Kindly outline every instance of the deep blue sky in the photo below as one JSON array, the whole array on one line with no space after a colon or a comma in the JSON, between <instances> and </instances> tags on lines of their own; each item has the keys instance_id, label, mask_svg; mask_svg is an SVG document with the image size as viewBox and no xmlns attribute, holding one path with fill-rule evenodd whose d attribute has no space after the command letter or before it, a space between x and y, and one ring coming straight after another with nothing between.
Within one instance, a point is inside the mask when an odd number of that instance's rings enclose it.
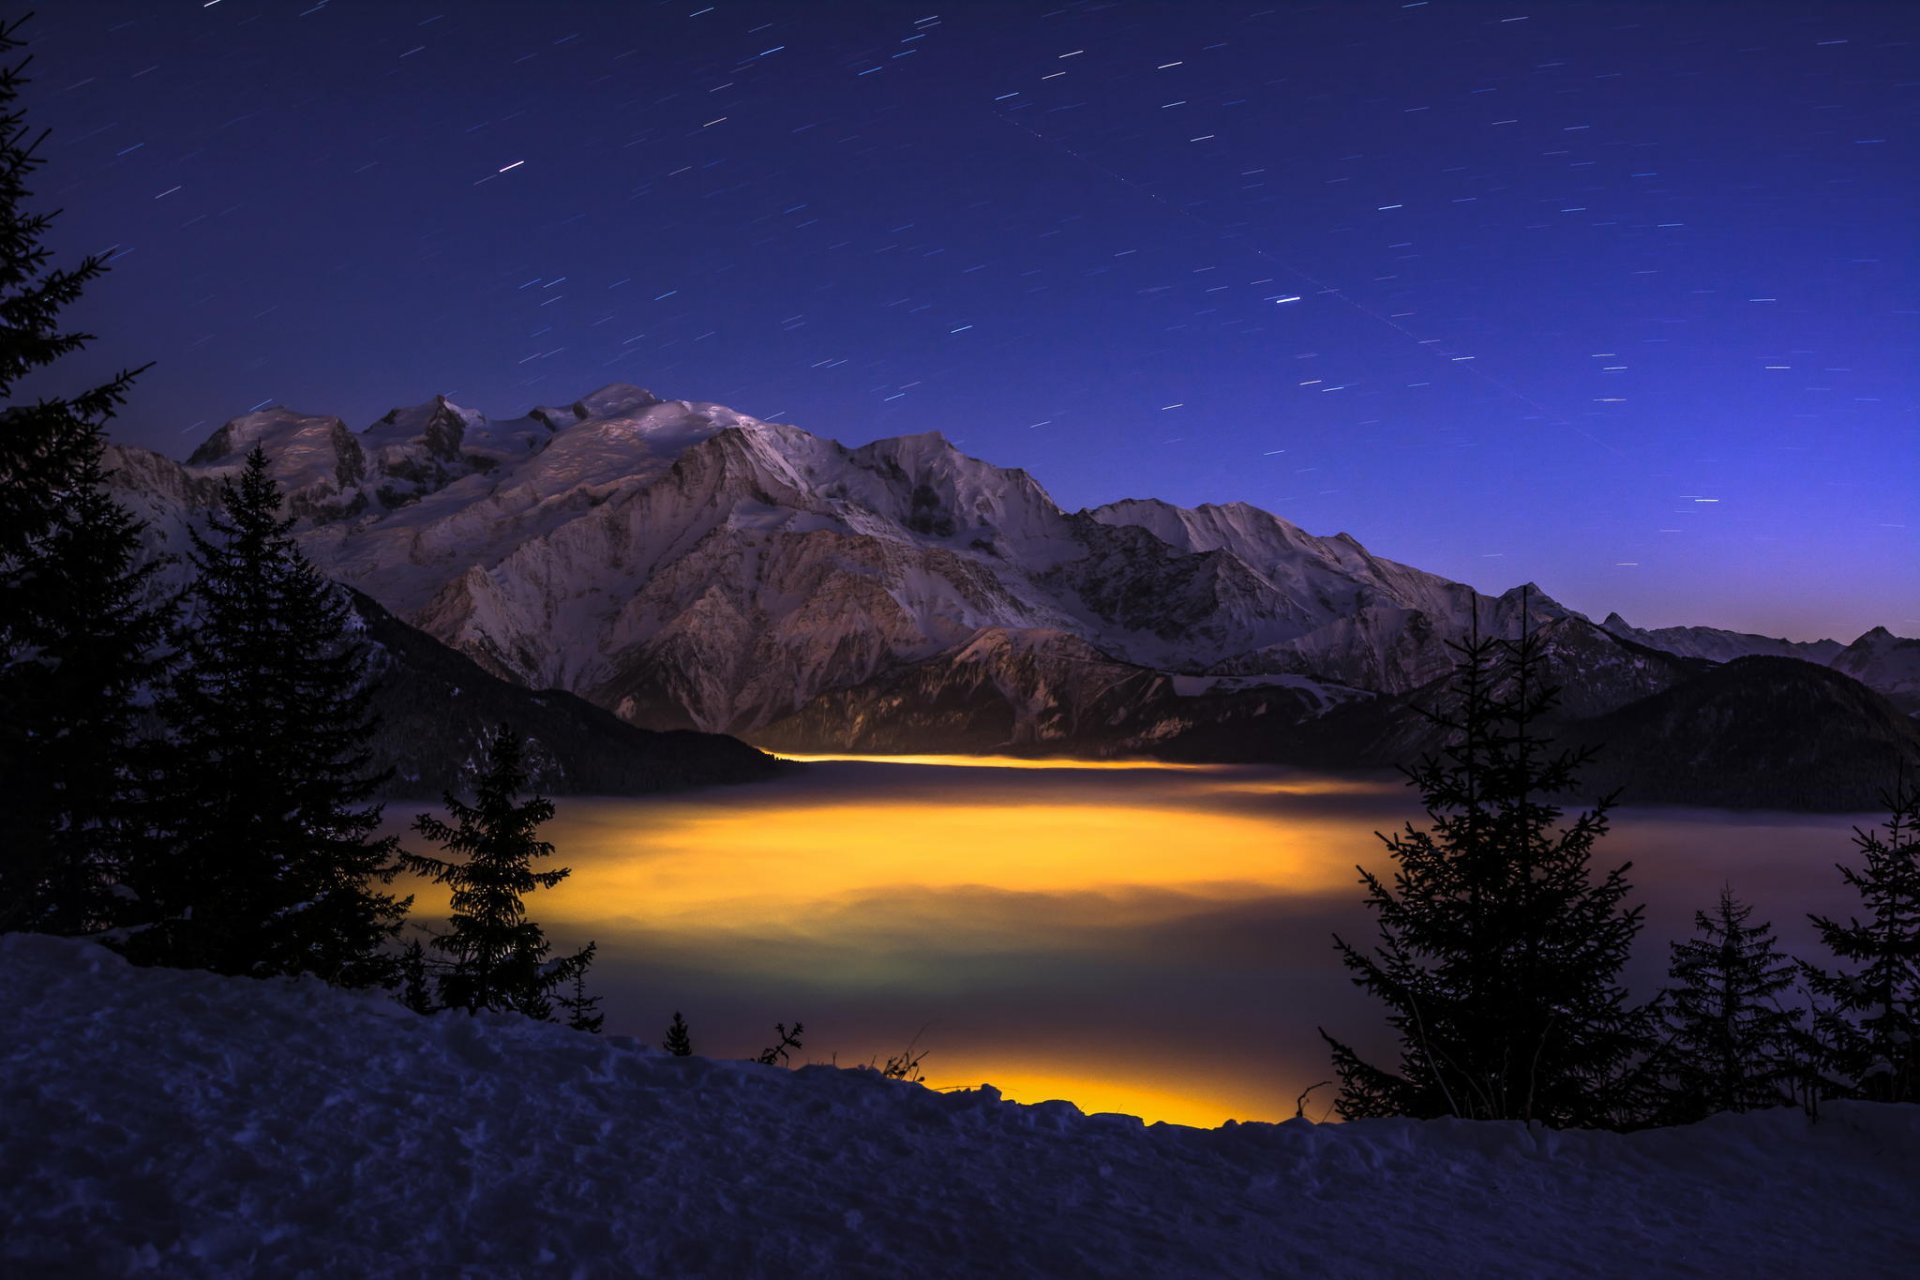
<instances>
[{"instance_id":1,"label":"deep blue sky","mask_svg":"<svg viewBox=\"0 0 1920 1280\"><path fill-rule=\"evenodd\" d=\"M502 418L619 380L791 422L849 443L932 428L988 461L1027 467L1069 508L1130 496L1258 503L1319 534L1348 530L1373 550L1495 591L1528 579L1590 614L1848 639L1877 622L1920 635L1920 5L1901 3L1126 3L474 3L467 0L64 0L34 18L30 119L53 130L36 194L64 211L53 242L64 255L119 246L113 271L72 314L101 340L62 377L153 359L116 433L181 456L224 419L271 400L358 426L438 392Z\"/></svg>"}]
</instances>

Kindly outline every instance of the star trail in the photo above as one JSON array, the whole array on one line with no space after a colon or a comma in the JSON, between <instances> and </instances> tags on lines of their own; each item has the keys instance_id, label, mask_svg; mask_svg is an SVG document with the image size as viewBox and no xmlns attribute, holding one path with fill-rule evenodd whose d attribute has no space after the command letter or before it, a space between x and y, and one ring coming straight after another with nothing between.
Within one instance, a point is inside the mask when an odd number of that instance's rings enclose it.
<instances>
[{"instance_id":1,"label":"star trail","mask_svg":"<svg viewBox=\"0 0 1920 1280\"><path fill-rule=\"evenodd\" d=\"M54 382L151 360L115 435L181 457L225 418L273 403L366 423L437 393L502 418L619 380L788 422L848 443L935 429L975 456L1029 470L1068 508L1131 496L1256 503L1316 533L1350 532L1373 551L1496 591L1529 580L1590 615L1848 640L1876 623L1920 635L1920 147L1920 11L1902 4L1347 3L469 3L92 0L49 6L33 20L28 119L51 130L34 190L61 256L106 252L114 266L71 315L99 340Z\"/></svg>"}]
</instances>

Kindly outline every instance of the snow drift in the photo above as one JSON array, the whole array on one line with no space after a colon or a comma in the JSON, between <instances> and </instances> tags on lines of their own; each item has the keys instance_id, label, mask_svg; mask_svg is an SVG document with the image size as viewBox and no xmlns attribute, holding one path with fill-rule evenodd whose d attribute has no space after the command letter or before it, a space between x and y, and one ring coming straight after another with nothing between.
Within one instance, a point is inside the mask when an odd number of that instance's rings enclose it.
<instances>
[{"instance_id":1,"label":"snow drift","mask_svg":"<svg viewBox=\"0 0 1920 1280\"><path fill-rule=\"evenodd\" d=\"M1920 1244L1920 1108L1834 1105L1816 1125L1789 1111L1720 1118L1694 1128L1629 1134L1530 1131L1516 1124L1380 1121L1350 1125L1242 1124L1206 1131L1002 1101L991 1087L948 1094L821 1065L795 1070L667 1056L625 1037L593 1037L508 1016L411 1015L381 996L340 992L308 980L263 982L136 968L86 942L17 935L0 939L0 1272L27 1275L1075 1275L1649 1275L1908 1276Z\"/></svg>"}]
</instances>

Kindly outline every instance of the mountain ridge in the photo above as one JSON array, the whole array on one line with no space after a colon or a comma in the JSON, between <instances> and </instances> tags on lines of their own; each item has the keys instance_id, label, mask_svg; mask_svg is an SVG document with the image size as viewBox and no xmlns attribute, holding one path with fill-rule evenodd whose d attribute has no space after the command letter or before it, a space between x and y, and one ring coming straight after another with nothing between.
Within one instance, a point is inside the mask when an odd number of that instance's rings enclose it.
<instances>
[{"instance_id":1,"label":"mountain ridge","mask_svg":"<svg viewBox=\"0 0 1920 1280\"><path fill-rule=\"evenodd\" d=\"M1635 629L1615 614L1599 625L1529 584L1495 596L1371 553L1347 532L1323 538L1243 501L1185 508L1144 497L1068 513L1029 473L967 456L934 431L852 446L703 401L665 400L633 384L611 383L569 404L497 423L444 397L389 413L360 434L335 419L274 409L224 423L184 464L125 448L114 457L131 486L192 507L258 442L286 490L303 548L322 571L364 592L498 677L528 686L565 688L643 728L718 731L816 750L901 739L875 728L883 707L932 736L912 748L1159 751L1207 730L1205 718L1310 727L1330 710L1370 699L1403 699L1446 675L1455 645L1472 633L1511 634L1522 624L1554 628L1570 709L1598 716L1693 678L1701 661L1784 652L1805 661L1849 655L1850 671L1920 709L1920 644L1891 637L1803 645L1705 628Z\"/></svg>"}]
</instances>

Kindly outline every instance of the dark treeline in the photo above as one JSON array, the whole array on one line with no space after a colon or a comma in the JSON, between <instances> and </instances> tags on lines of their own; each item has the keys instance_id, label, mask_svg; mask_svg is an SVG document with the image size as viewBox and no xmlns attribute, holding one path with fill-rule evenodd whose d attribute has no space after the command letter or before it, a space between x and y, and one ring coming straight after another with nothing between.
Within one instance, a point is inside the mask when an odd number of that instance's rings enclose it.
<instances>
[{"instance_id":1,"label":"dark treeline","mask_svg":"<svg viewBox=\"0 0 1920 1280\"><path fill-rule=\"evenodd\" d=\"M1592 854L1608 829L1609 795L1565 824L1554 798L1572 792L1593 751L1559 749L1541 735L1558 693L1543 680L1539 639L1525 627L1515 640L1474 638L1457 648L1449 705L1431 714L1450 744L1405 772L1422 797L1428 822L1381 838L1395 866L1390 878L1359 870L1380 938L1370 951L1336 936L1335 946L1357 985L1384 1003L1401 1051L1397 1066L1379 1066L1324 1031L1339 1079L1338 1111L1344 1118L1451 1116L1615 1128L1690 1122L1714 1113L1797 1104L1813 1112L1824 1098L1920 1102L1920 786L1900 775L1884 795L1886 830L1855 831L1863 866L1838 868L1860 895L1862 914L1845 922L1811 918L1836 968L1789 960L1729 886L1712 909L1696 912L1694 937L1671 944L1668 987L1649 1002L1633 1004L1619 978L1641 924L1641 909L1627 904L1631 863L1596 872Z\"/></svg>"},{"instance_id":2,"label":"dark treeline","mask_svg":"<svg viewBox=\"0 0 1920 1280\"><path fill-rule=\"evenodd\" d=\"M447 820L421 813L412 830L447 856L410 850L379 831L388 772L375 767L372 650L346 592L319 574L300 551L265 453L256 445L237 475L225 477L204 528L191 530L184 563L149 554L143 524L108 495L105 430L140 369L74 396L19 403L18 383L84 346L93 335L62 330L60 316L107 267L100 255L60 269L43 243L52 216L28 209L39 144L17 105L26 67L21 19L0 24L0 402L0 668L0 928L97 937L137 962L256 977L312 974L341 987L388 989L412 1010L508 1011L597 1033L604 1019L585 983L595 944L557 958L525 900L569 876L537 833L554 806L532 794L522 738L504 723L481 737L471 803L446 792ZM408 923L412 900L393 887L407 873L447 886L452 901L444 932ZM758 1058L783 1064L801 1046L798 1022ZM676 1011L666 1039L670 1053L692 1052L688 1025ZM161 570L185 568L185 590L162 590Z\"/></svg>"},{"instance_id":3,"label":"dark treeline","mask_svg":"<svg viewBox=\"0 0 1920 1280\"><path fill-rule=\"evenodd\" d=\"M566 869L531 869L552 850L534 832L553 810L545 799L514 800L526 782L518 737L504 725L480 746L488 760L472 806L446 795L452 825L422 814L414 831L461 857L457 863L403 850L396 838L376 836L385 774L371 767L370 653L343 590L317 573L297 548L265 455L256 446L239 475L225 480L204 532L192 532L184 592L163 593L139 523L104 488L105 426L129 393L137 369L75 396L19 403L18 383L82 347L92 336L60 328L60 315L107 266L98 255L58 268L42 242L52 216L27 210L38 142L17 105L26 63L19 20L0 26L0 400L0 691L0 766L7 829L0 836L0 929L98 936L135 961L259 977L310 973L343 987L394 989L413 1008L501 1009L597 1031L602 1020L584 982L594 947L554 960L540 927L526 917L525 895L563 879ZM450 929L425 945L399 942L411 900L391 888L409 870L452 887Z\"/></svg>"}]
</instances>

